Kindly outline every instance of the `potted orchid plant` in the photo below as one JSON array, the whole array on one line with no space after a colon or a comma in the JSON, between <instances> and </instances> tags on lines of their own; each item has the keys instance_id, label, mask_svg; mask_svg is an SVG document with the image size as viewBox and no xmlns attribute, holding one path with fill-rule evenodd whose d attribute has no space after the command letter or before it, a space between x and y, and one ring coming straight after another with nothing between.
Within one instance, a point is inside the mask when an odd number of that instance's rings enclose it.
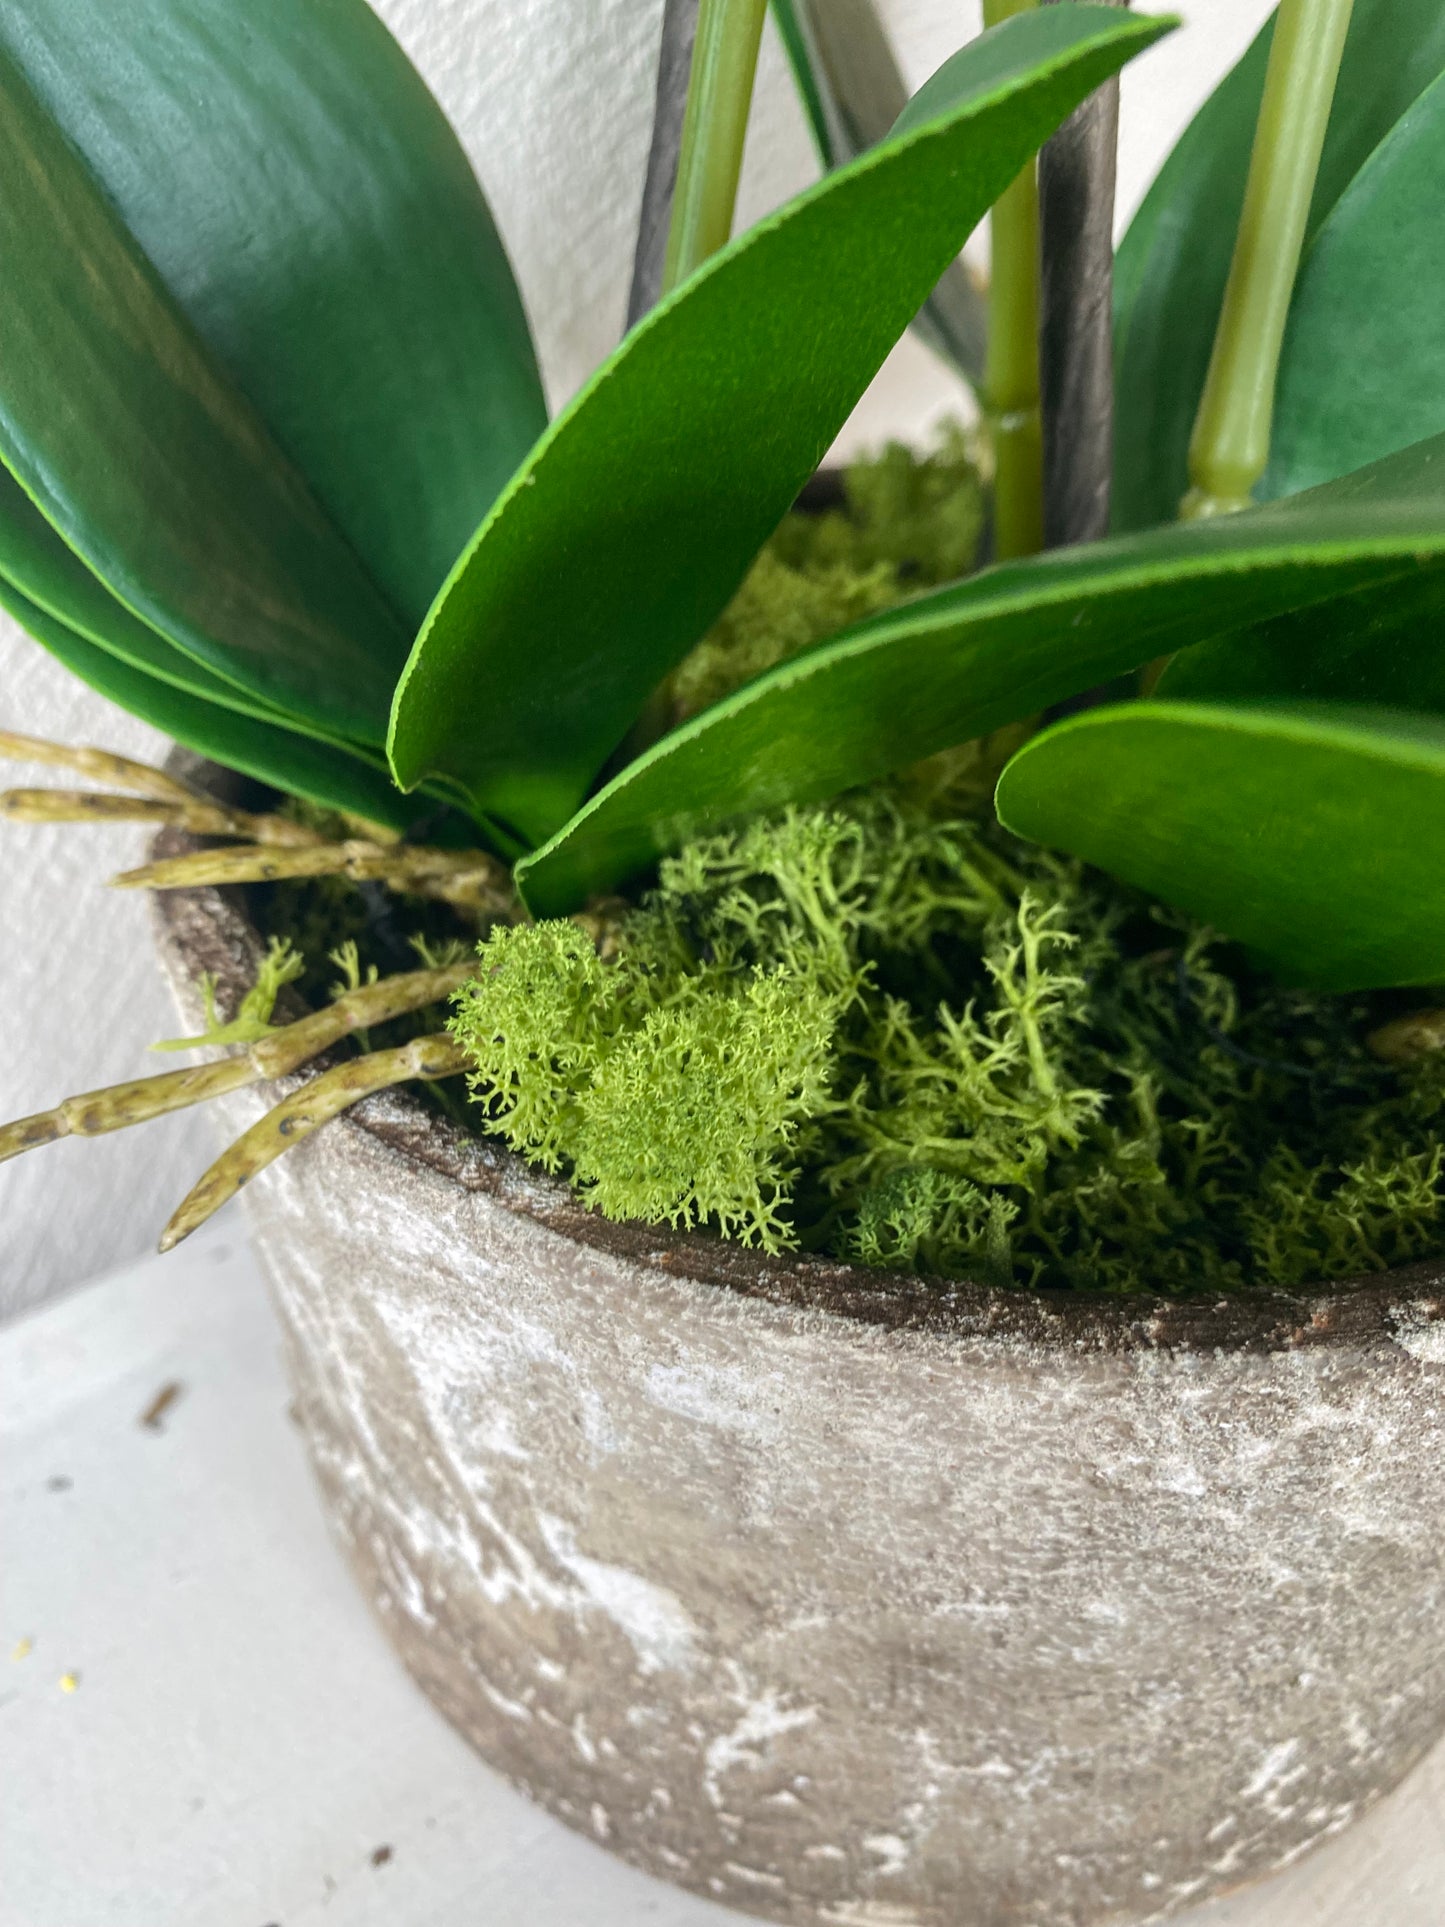
<instances>
[{"instance_id":1,"label":"potted orchid plant","mask_svg":"<svg viewBox=\"0 0 1445 1927\"><path fill-rule=\"evenodd\" d=\"M101 786L7 794L13 820L153 822L160 844L122 883L155 891L163 953L207 1061L66 1102L0 1130L0 1157L217 1098L245 1128L166 1227L169 1248L270 1164L367 1099L254 1194L310 1433L338 1526L418 1677L486 1751L558 1811L658 1871L780 1919L942 1921L972 1892L978 1922L1149 1919L1297 1852L1398 1776L1441 1722L1445 1648L1428 1620L1445 1238L1445 891L1445 328L1424 263L1440 258L1445 25L1431 0L1288 0L1183 136L1113 258L1114 76L1174 23L1108 5L985 0L986 27L909 100L867 0L775 7L826 168L820 183L734 239L733 212L765 0L667 0L629 326L617 351L548 423L522 301L482 194L434 103L363 1L41 0L0 24L0 602L70 669L195 753L164 770L10 734L0 745ZM897 450L840 481L818 465L888 351L913 324L973 382L982 426L930 457ZM1285 1801L1234 1667L1238 1598L1298 1556L1307 1514L1317 1565L1267 1637L1323 1656L1334 1696L1310 1708L1276 1667L1264 1711L1297 1724ZM1327 1504L1350 1462L1399 1556L1366 1639L1326 1575L1364 1571L1358 1533ZM1359 1467L1383 1397L1405 1415L1387 1489ZM986 294L956 259L985 217L994 239ZM1124 1631L1138 1597L1192 1650ZM1097 1628L1065 1653L1061 1617Z\"/></svg>"}]
</instances>

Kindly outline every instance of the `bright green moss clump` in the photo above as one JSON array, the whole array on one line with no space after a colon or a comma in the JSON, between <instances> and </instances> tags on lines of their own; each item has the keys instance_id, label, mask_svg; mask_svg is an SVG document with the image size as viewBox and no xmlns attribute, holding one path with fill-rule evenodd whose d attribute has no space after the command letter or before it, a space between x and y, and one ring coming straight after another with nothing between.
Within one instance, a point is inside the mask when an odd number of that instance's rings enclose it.
<instances>
[{"instance_id":1,"label":"bright green moss clump","mask_svg":"<svg viewBox=\"0 0 1445 1927\"><path fill-rule=\"evenodd\" d=\"M797 811L696 843L663 865L655 894L619 921L611 963L570 923L496 931L483 947L484 973L461 997L454 1023L479 1066L473 1083L494 1128L522 1153L565 1171L603 1212L681 1226L707 1222L769 1249L799 1243L875 1264L981 1276L1002 1283L1180 1291L1236 1289L1367 1271L1422 1255L1445 1244L1445 1184L1438 1137L1445 1110L1445 1065L1405 1075L1376 1064L1362 1045L1379 1000L1324 998L1278 988L1204 933L1079 865L892 793L872 792L826 810Z\"/></svg>"}]
</instances>

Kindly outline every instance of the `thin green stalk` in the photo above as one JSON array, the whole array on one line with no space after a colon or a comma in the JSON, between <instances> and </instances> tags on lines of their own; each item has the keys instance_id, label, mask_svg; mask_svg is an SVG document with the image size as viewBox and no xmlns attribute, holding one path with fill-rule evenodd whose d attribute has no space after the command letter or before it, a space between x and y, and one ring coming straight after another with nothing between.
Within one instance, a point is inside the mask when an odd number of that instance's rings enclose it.
<instances>
[{"instance_id":1,"label":"thin green stalk","mask_svg":"<svg viewBox=\"0 0 1445 1927\"><path fill-rule=\"evenodd\" d=\"M1001 560L1033 553L1044 547L1043 464L1039 374L1039 214L1036 161L1031 160L995 205L990 218L992 258L984 399L994 452L995 555ZM984 23L987 28L1034 6L1037 0L984 0Z\"/></svg>"},{"instance_id":2,"label":"thin green stalk","mask_svg":"<svg viewBox=\"0 0 1445 1927\"><path fill-rule=\"evenodd\" d=\"M662 287L664 296L730 240L759 47L767 0L702 0L694 46Z\"/></svg>"},{"instance_id":3,"label":"thin green stalk","mask_svg":"<svg viewBox=\"0 0 1445 1927\"><path fill-rule=\"evenodd\" d=\"M1212 356L1189 451L1190 489L1180 508L1185 520L1212 516L1246 507L1268 460L1278 365L1322 149L1354 0L1280 0L1239 230Z\"/></svg>"}]
</instances>

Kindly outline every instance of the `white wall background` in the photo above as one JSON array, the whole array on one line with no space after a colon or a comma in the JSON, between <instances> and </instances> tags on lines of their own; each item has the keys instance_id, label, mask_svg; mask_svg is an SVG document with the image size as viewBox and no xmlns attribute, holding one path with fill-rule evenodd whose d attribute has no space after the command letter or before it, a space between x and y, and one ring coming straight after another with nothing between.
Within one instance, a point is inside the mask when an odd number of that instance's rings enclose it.
<instances>
[{"instance_id":1,"label":"white wall background","mask_svg":"<svg viewBox=\"0 0 1445 1927\"><path fill-rule=\"evenodd\" d=\"M563 400L615 343L621 327L647 139L661 0L375 0L462 135L489 193L525 293L553 403ZM149 959L143 901L103 889L103 877L130 862L138 840L129 833L8 827L0 831L0 1115L18 1117L74 1092L146 1072L145 1046L174 1028ZM184 1117L105 1141L62 1144L0 1168L0 1312L17 1310L143 1251L210 1154L206 1130ZM1268 12L1267 0L1175 0L1187 25L1124 74L1120 219L1133 209L1178 131ZM73 682L34 644L0 616L0 726L147 755L162 749L155 736ZM770 31L761 66L739 218L750 220L815 177L816 166L779 49ZM904 344L858 412L851 439L915 433L959 404L959 392L922 348ZM913 85L979 28L977 0L881 0ZM0 781L40 782L45 773L18 769Z\"/></svg>"}]
</instances>

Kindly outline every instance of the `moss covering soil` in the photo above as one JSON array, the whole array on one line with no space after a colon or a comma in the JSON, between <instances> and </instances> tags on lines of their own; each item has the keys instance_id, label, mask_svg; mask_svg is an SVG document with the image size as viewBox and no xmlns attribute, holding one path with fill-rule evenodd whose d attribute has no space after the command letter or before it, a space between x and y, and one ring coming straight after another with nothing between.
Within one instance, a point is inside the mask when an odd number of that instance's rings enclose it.
<instances>
[{"instance_id":1,"label":"moss covering soil","mask_svg":"<svg viewBox=\"0 0 1445 1927\"><path fill-rule=\"evenodd\" d=\"M709 1228L770 1250L803 1247L871 1265L977 1277L1000 1285L1216 1293L1358 1275L1445 1250L1445 1052L1401 1070L1376 1061L1365 1038L1405 1006L1396 995L1324 996L1279 986L1215 935L1077 862L1021 842L997 826L986 801L1005 743L973 744L823 809L793 810L693 842L664 864L639 902L610 904L588 920L497 926L482 940L479 976L459 994L451 1022L473 1061L471 1118L614 1217ZM983 519L983 492L968 444L958 435L921 462L898 448L849 473L843 508L788 519L717 628L658 694L651 718L665 728L822 635L972 565ZM363 969L368 942L396 954L399 932L343 888L297 887L265 915L316 957L338 934L355 942L344 975ZM422 935L441 941L434 908Z\"/></svg>"}]
</instances>

